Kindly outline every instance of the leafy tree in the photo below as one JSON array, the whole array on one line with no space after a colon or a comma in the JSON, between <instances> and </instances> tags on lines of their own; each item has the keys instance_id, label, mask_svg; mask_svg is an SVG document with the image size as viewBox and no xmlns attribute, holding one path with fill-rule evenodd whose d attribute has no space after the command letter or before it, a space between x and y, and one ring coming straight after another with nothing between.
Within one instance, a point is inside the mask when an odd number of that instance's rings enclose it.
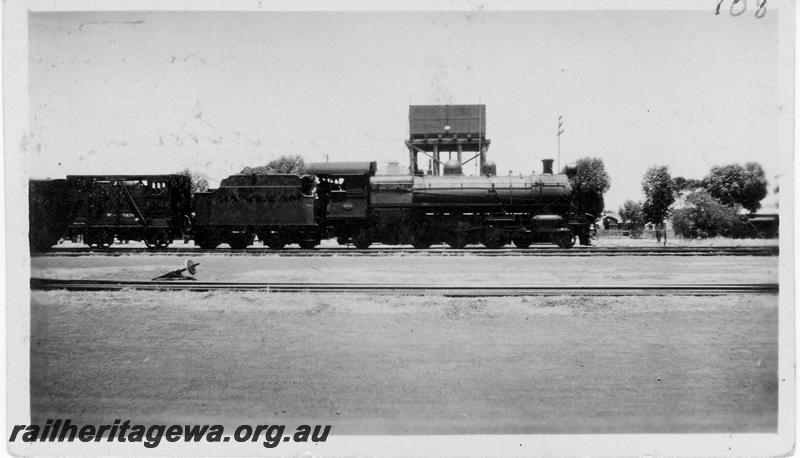
<instances>
[{"instance_id":1,"label":"leafy tree","mask_svg":"<svg viewBox=\"0 0 800 458\"><path fill-rule=\"evenodd\" d=\"M724 204L730 206L740 205L751 212L755 212L760 206L760 202L767 194L767 181L762 167L756 163L746 163L744 167L738 164L732 164L713 167L704 180L705 187L709 194Z\"/></svg>"},{"instance_id":2,"label":"leafy tree","mask_svg":"<svg viewBox=\"0 0 800 458\"><path fill-rule=\"evenodd\" d=\"M639 235L642 231L646 222L646 221L641 203L630 200L624 202L623 207L620 207L618 212L620 216L627 225L628 228L635 234Z\"/></svg>"},{"instance_id":3,"label":"leafy tree","mask_svg":"<svg viewBox=\"0 0 800 458\"><path fill-rule=\"evenodd\" d=\"M699 188L703 188L703 182L704 181L690 178L689 179L679 176L672 179L672 184L673 190L677 193L688 190L690 191Z\"/></svg>"},{"instance_id":4,"label":"leafy tree","mask_svg":"<svg viewBox=\"0 0 800 458\"><path fill-rule=\"evenodd\" d=\"M730 236L739 232L744 221L737 213L736 209L723 204L712 196L705 190L701 189L693 192L686 197L687 207L673 211L672 222L674 231L681 236L689 238L703 238L720 236Z\"/></svg>"},{"instance_id":5,"label":"leafy tree","mask_svg":"<svg viewBox=\"0 0 800 458\"><path fill-rule=\"evenodd\" d=\"M246 167L239 173L246 174L290 174L301 175L305 174L306 170L304 159L299 155L283 155L278 158L271 161L266 166L250 167Z\"/></svg>"},{"instance_id":6,"label":"leafy tree","mask_svg":"<svg viewBox=\"0 0 800 458\"><path fill-rule=\"evenodd\" d=\"M572 201L579 213L587 213L592 215L596 218L600 216L604 209L604 200L603 195L610 187L610 178L606 170L602 159L586 157L577 161L577 174L570 179L570 184L572 188Z\"/></svg>"},{"instance_id":7,"label":"leafy tree","mask_svg":"<svg viewBox=\"0 0 800 458\"><path fill-rule=\"evenodd\" d=\"M659 223L663 222L667 215L670 207L675 200L673 191L672 180L666 166L655 166L648 169L643 178L642 183L642 188L645 195L645 201L642 207L644 213L644 217L651 222L655 223Z\"/></svg>"},{"instance_id":8,"label":"leafy tree","mask_svg":"<svg viewBox=\"0 0 800 458\"><path fill-rule=\"evenodd\" d=\"M192 193L201 192L207 191L209 186L208 180L206 176L192 171L187 168L183 170L178 172L179 175L183 175L189 177L191 182L191 187Z\"/></svg>"}]
</instances>

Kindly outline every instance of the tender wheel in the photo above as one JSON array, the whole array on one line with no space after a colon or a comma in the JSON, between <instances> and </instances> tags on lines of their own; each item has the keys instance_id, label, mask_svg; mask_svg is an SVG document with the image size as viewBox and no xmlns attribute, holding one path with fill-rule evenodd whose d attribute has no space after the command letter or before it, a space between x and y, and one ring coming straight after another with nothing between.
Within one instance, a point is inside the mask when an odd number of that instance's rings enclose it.
<instances>
[{"instance_id":1,"label":"tender wheel","mask_svg":"<svg viewBox=\"0 0 800 458\"><path fill-rule=\"evenodd\" d=\"M279 233L268 233L260 233L258 236L264 245L274 250L279 250L284 248L287 242L284 239Z\"/></svg>"},{"instance_id":2,"label":"tender wheel","mask_svg":"<svg viewBox=\"0 0 800 458\"><path fill-rule=\"evenodd\" d=\"M277 235L273 234L266 237L262 239L263 243L271 249L275 250L279 250L284 248L287 242Z\"/></svg>"},{"instance_id":3,"label":"tender wheel","mask_svg":"<svg viewBox=\"0 0 800 458\"><path fill-rule=\"evenodd\" d=\"M427 241L423 240L417 240L413 241L412 246L416 249L427 249L431 247L432 243L432 242Z\"/></svg>"},{"instance_id":4,"label":"tender wheel","mask_svg":"<svg viewBox=\"0 0 800 458\"><path fill-rule=\"evenodd\" d=\"M194 234L194 239L195 245L202 249L216 249L220 242L214 235L213 232L208 230L202 229L197 229Z\"/></svg>"},{"instance_id":5,"label":"tender wheel","mask_svg":"<svg viewBox=\"0 0 800 458\"><path fill-rule=\"evenodd\" d=\"M366 249L370 246L372 242L371 237L368 231L364 229L361 229L352 237L352 241L355 247L359 249Z\"/></svg>"},{"instance_id":6,"label":"tender wheel","mask_svg":"<svg viewBox=\"0 0 800 458\"><path fill-rule=\"evenodd\" d=\"M303 240L298 243L301 249L314 249L319 243L318 241L314 240Z\"/></svg>"},{"instance_id":7,"label":"tender wheel","mask_svg":"<svg viewBox=\"0 0 800 458\"><path fill-rule=\"evenodd\" d=\"M219 244L220 243L212 239L204 239L202 240L195 240L196 245L201 248L204 249L216 249Z\"/></svg>"},{"instance_id":8,"label":"tender wheel","mask_svg":"<svg viewBox=\"0 0 800 458\"><path fill-rule=\"evenodd\" d=\"M521 249L525 249L529 248L532 243L533 242L529 239L515 239L514 238L513 243L516 247Z\"/></svg>"},{"instance_id":9,"label":"tender wheel","mask_svg":"<svg viewBox=\"0 0 800 458\"><path fill-rule=\"evenodd\" d=\"M434 241L425 234L416 234L412 242L412 246L416 249L426 249L430 248Z\"/></svg>"},{"instance_id":10,"label":"tender wheel","mask_svg":"<svg viewBox=\"0 0 800 458\"><path fill-rule=\"evenodd\" d=\"M254 242L254 234L250 233L234 233L228 241L228 243L232 249L245 249Z\"/></svg>"}]
</instances>

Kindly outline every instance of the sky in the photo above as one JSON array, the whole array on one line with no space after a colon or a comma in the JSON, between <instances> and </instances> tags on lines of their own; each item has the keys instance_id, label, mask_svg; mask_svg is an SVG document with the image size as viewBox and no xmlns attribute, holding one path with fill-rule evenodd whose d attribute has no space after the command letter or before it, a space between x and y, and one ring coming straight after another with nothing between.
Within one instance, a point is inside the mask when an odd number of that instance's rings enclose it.
<instances>
[{"instance_id":1,"label":"sky","mask_svg":"<svg viewBox=\"0 0 800 458\"><path fill-rule=\"evenodd\" d=\"M713 165L754 161L762 164L771 185L764 209L775 206L773 190L782 167L778 155L778 50L776 13L757 20L751 13L736 17L705 11L350 12L87 12L31 13L29 26L30 174L32 178L62 177L68 174L117 174L172 173L185 168L210 176L212 185L247 166L260 166L283 154L300 154L308 161L397 161L407 167L408 104L486 104L490 159L497 164L499 174L540 172L542 158L556 158L556 118L563 114L566 128L561 140L561 165L589 156L602 158L612 181L605 207L614 211L627 199L642 200L641 179L649 166L666 165L674 177L702 178Z\"/></svg>"}]
</instances>

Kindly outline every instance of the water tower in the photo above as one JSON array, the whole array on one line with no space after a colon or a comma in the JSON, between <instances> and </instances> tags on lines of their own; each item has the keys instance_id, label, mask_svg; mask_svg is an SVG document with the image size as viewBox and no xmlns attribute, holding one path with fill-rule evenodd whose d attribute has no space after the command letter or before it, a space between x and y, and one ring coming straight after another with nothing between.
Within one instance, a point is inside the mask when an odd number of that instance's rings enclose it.
<instances>
[{"instance_id":1,"label":"water tower","mask_svg":"<svg viewBox=\"0 0 800 458\"><path fill-rule=\"evenodd\" d=\"M410 105L409 110L409 138L406 142L409 152L409 170L411 174L424 174L441 175L445 164L449 161L460 163L462 168L477 158L479 162L479 170L483 171L490 140L485 137L486 111L485 104L477 105ZM420 169L417 160L420 152L428 162Z\"/></svg>"}]
</instances>

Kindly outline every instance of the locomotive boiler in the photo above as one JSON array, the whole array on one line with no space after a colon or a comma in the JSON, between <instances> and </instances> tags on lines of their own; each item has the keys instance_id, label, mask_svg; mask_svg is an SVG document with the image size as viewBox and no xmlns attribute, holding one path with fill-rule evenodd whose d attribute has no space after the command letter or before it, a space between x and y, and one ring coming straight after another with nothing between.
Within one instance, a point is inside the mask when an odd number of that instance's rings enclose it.
<instances>
[{"instance_id":1,"label":"locomotive boiler","mask_svg":"<svg viewBox=\"0 0 800 458\"><path fill-rule=\"evenodd\" d=\"M438 243L446 243L454 248L461 248L471 243L480 243L490 248L499 248L511 242L522 249L536 242L551 242L563 247L571 247L576 237L581 234L583 223L571 217L569 174L575 171L569 167L566 174L552 174L552 160L545 160L543 173L523 176L462 176L449 169L443 176L396 175L384 176L374 175L375 163L311 163L308 171L317 176L323 189L336 189L326 201L326 221L341 244L350 243L363 249L373 243L396 244L410 244L418 248L426 248Z\"/></svg>"}]
</instances>

